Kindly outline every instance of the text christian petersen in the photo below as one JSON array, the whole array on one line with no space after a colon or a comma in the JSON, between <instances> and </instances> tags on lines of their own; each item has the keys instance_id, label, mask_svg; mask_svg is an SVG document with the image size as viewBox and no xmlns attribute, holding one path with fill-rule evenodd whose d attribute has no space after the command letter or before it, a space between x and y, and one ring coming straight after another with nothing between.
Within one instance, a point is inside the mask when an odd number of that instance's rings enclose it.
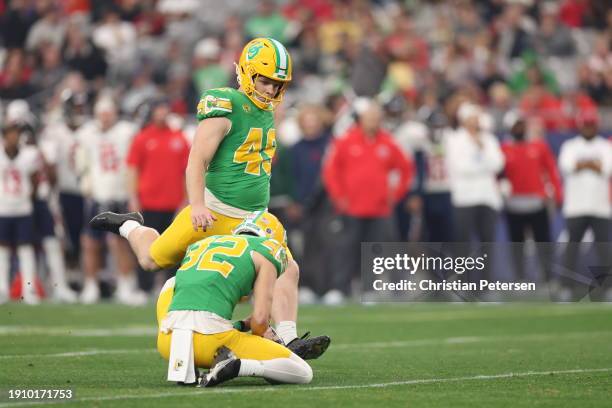
<instances>
[{"instance_id":1,"label":"text christian petersen","mask_svg":"<svg viewBox=\"0 0 612 408\"><path fill-rule=\"evenodd\" d=\"M392 257L373 257L372 273L382 278L382 274L386 272L394 272L403 274L408 273L412 279L402 279L391 282L375 278L372 284L375 291L473 291L481 291L485 290L494 291L536 291L535 282L506 282L481 279L477 281L463 281L459 279L438 279L434 280L429 278L419 280L414 278L417 272L423 272L444 273L444 277L452 272L459 276L471 272L482 271L486 268L487 254L477 257L426 256L422 254L416 257L405 254L397 254Z\"/></svg>"}]
</instances>

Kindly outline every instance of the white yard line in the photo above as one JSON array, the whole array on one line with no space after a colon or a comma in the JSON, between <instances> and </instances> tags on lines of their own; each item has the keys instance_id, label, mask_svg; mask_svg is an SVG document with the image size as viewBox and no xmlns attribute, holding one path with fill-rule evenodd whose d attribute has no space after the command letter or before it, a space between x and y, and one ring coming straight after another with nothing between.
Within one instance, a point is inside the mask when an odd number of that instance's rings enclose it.
<instances>
[{"instance_id":1,"label":"white yard line","mask_svg":"<svg viewBox=\"0 0 612 408\"><path fill-rule=\"evenodd\" d=\"M419 311L419 303L412 312L400 315L394 314L389 315L365 314L356 317L351 321L355 324L366 323L395 322L400 323L409 322L492 319L500 317L480 313L479 309L484 307L493 308L503 308L507 304L470 304L458 303L455 310L437 310ZM32 335L42 334L47 335L85 337L127 336L143 336L157 333L157 326L146 326L138 325L121 328L121 327L101 329L64 326L55 327L43 326L23 326L1 325L0 330L0 335L19 335L23 334ZM603 311L608 312L612 307L612 303L596 303L594 304L582 304L578 307L573 308L566 305L555 305L539 306L528 314L531 317L555 316L556 317L578 315L595 311ZM322 323L334 324L334 320L328 320L306 315L299 321L305 324ZM395 306L402 307L406 304L386 304L390 310L394 310ZM511 318L518 317L514 313L501 316ZM514 310L520 312L520 309L506 309L510 312ZM343 311L343 306L336 310Z\"/></svg>"},{"instance_id":2,"label":"white yard line","mask_svg":"<svg viewBox=\"0 0 612 408\"><path fill-rule=\"evenodd\" d=\"M85 337L99 337L122 336L128 337L135 336L142 336L155 335L157 332L157 327L153 326L131 326L120 328L111 328L103 329L89 328L63 327L29 326L0 326L0 335L39 335L62 336Z\"/></svg>"},{"instance_id":3,"label":"white yard line","mask_svg":"<svg viewBox=\"0 0 612 408\"><path fill-rule=\"evenodd\" d=\"M480 375L444 378L428 378L370 384L362 384L331 386L315 386L311 387L305 386L285 387L281 388L265 386L260 387L254 386L235 388L228 387L204 390L194 389L143 395L137 395L131 394L108 396L75 398L71 400L55 401L13 402L0 403L0 408L78 402L97 401L95 402L137 399L146 399L191 396L198 396L210 394L224 394L266 392L298 392L357 389L380 388L414 385L471 381L483 381L510 378L517 378L535 376L563 375L604 372L611 372L612 368L590 368L586 369L553 370L543 371L512 372L490 375Z\"/></svg>"},{"instance_id":4,"label":"white yard line","mask_svg":"<svg viewBox=\"0 0 612 408\"><path fill-rule=\"evenodd\" d=\"M332 344L333 350L352 351L359 348L369 349L374 348L409 347L435 345L446 345L493 342L514 341L545 341L553 339L566 338L571 339L598 336L612 336L612 331L589 331L585 332L577 332L534 334L528 334L511 336L477 336L455 337L432 339L423 339L400 341L377 342L359 343Z\"/></svg>"},{"instance_id":5,"label":"white yard line","mask_svg":"<svg viewBox=\"0 0 612 408\"><path fill-rule=\"evenodd\" d=\"M361 350L384 348L395 348L414 347L436 345L448 345L478 343L514 341L546 341L560 339L578 339L588 337L612 335L612 331L592 331L590 332L579 332L535 334L530 334L511 336L484 336L454 337L434 339L420 339L401 341L388 341L356 343L347 343L335 344L332 342L330 350L335 351L346 351L355 352ZM128 354L149 353L156 352L156 349L151 348L145 349L136 349L88 349L79 351L43 354L26 354L0 355L0 360L9 359L32 358L56 358L89 356L109 354Z\"/></svg>"},{"instance_id":6,"label":"white yard line","mask_svg":"<svg viewBox=\"0 0 612 408\"><path fill-rule=\"evenodd\" d=\"M75 357L99 355L112 354L126 354L143 353L154 352L158 350L150 348L152 349L90 349L81 351L45 354L0 355L0 360L6 359L25 358L52 358Z\"/></svg>"}]
</instances>

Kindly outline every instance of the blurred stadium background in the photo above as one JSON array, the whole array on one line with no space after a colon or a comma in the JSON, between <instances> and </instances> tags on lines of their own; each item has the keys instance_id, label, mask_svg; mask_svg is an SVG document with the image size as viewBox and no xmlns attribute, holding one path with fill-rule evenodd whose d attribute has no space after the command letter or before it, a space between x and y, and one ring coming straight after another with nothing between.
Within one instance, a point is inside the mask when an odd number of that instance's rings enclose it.
<instances>
[{"instance_id":1,"label":"blurred stadium background","mask_svg":"<svg viewBox=\"0 0 612 408\"><path fill-rule=\"evenodd\" d=\"M607 255L610 209L609 179L612 160L608 139L612 128L612 12L606 0L441 0L437 1L287 0L0 0L0 118L5 152L25 143L43 153L44 161L35 160L39 189L33 206L11 199L22 190L1 154L0 220L4 232L15 217L34 215L36 234L16 235L35 244L29 248L0 236L0 304L0 343L0 408L25 404L4 399L8 388L73 388L77 406L192 406L199 403L250 406L274 403L295 406L332 405L341 406L609 406L612 349L609 304L425 304L359 305L359 241L443 242L477 240L493 243L591 241ZM164 382L166 363L155 353L155 319L152 304L163 281L172 271L148 274L138 270L127 246L84 229L94 201L144 212L146 224L162 230L184 204L183 175L200 93L206 88L237 86L233 66L247 40L259 36L272 36L287 45L294 62L294 78L276 115L278 147L273 167L271 211L280 217L289 231L289 243L301 266L299 333L328 334L334 341L324 357L313 362L314 383L303 387L267 386L257 379L241 379L229 386L203 393ZM533 258L536 245L515 246L496 262L509 268L503 279L544 281L565 300L571 299L572 282L559 281L548 271L517 267L525 252ZM24 296L29 283L19 278L24 263L37 274L38 296ZM483 166L471 156L467 141L475 139L489 161ZM111 141L100 150L87 141L106 133ZM147 157L148 139L169 142ZM90 174L93 159L101 161L108 174ZM573 177L577 159L587 171L585 178ZM578 144L592 134L600 135L588 149ZM244 317L248 309L242 304L236 317Z\"/></svg>"},{"instance_id":2,"label":"blurred stadium background","mask_svg":"<svg viewBox=\"0 0 612 408\"><path fill-rule=\"evenodd\" d=\"M0 0L0 120L7 134L15 123L25 141L40 148L45 158L35 213L36 272L48 299L94 303L105 297L136 306L154 298L167 272L155 277L140 272L123 243L107 242L83 228L93 200L118 202L144 212L146 223L162 230L184 201L181 175L193 130L199 95L204 89L236 85L234 64L245 42L256 36L272 36L287 45L294 62L294 79L277 114L278 149L273 168L271 211L280 217L289 231L289 242L301 265L301 302L338 305L357 295L358 263L359 241L448 241L473 239L496 242L523 241L608 241L610 209L608 170L599 168L593 187L563 189L571 177L556 160L565 142L584 133L599 133L604 147L598 149L600 163L612 162L607 140L612 128L612 11L604 0L378 1L341 0L267 1L149 0ZM464 155L460 132L483 139L498 162L469 180L458 176ZM144 146L133 143L142 133L177 139L157 160L163 176L140 167ZM109 170L126 182L104 184L89 172L87 153L100 156ZM88 132L107 132L122 139L101 151L87 151ZM21 253L3 251L0 263L16 277ZM368 143L355 128L387 136ZM22 282L11 285L18 300ZM8 284L4 278L0 290L5 298ZM471 186L477 190L476 195L461 194ZM7 200L9 176L0 203ZM356 158L361 148L374 154ZM7 209L1 217L13 217ZM576 213L583 202L587 208Z\"/></svg>"}]
</instances>

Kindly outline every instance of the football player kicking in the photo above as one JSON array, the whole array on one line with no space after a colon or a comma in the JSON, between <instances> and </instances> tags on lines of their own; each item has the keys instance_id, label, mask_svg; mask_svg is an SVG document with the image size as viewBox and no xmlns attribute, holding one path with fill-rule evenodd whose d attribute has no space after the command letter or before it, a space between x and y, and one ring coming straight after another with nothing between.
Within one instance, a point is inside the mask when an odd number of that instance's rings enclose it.
<instances>
[{"instance_id":1,"label":"football player kicking","mask_svg":"<svg viewBox=\"0 0 612 408\"><path fill-rule=\"evenodd\" d=\"M102 213L91 220L91 227L117 233L127 239L144 269L153 270L174 266L179 263L189 245L208 236L231 233L234 228L255 212L265 211L264 219L270 222L269 227L283 229L277 219L266 212L269 200L271 164L276 148L273 110L280 102L291 78L292 68L290 56L282 44L272 38L256 38L245 46L236 67L239 89L224 88L205 91L198 105L198 126L190 153L186 174L187 191L190 204L179 213L173 222L160 236L154 229L143 226L142 216L137 213L122 214ZM299 269L291 254L284 238L279 240L284 246L290 260L287 269L275 285L272 308L272 318L276 324L276 332L285 344L304 359L318 358L330 343L330 337L298 338L296 328Z\"/></svg>"},{"instance_id":2,"label":"football player kicking","mask_svg":"<svg viewBox=\"0 0 612 408\"><path fill-rule=\"evenodd\" d=\"M157 344L159 353L169 362L168 380L189 383L197 382L200 387L210 387L240 376L254 376L281 383L306 384L312 380L312 369L306 362L284 346L263 337L268 330L274 289L277 278L281 276L287 265L287 256L283 244L269 236L278 236L279 231L268 228L266 232L253 220L246 220L234 230L235 235L216 235L205 238L189 246L175 277L167 281L160 294L157 304L157 317L159 328ZM249 318L239 324L242 330L250 328L252 334L238 331L231 322L233 311L240 299L253 293L253 310ZM207 375L195 377L195 367L211 368Z\"/></svg>"}]
</instances>

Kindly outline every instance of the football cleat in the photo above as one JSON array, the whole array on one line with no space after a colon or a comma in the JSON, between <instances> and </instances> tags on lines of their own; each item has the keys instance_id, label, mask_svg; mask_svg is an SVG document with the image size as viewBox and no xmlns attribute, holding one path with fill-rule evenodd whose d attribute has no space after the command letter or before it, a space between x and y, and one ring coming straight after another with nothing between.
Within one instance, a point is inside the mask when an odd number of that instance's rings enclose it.
<instances>
[{"instance_id":1,"label":"football cleat","mask_svg":"<svg viewBox=\"0 0 612 408\"><path fill-rule=\"evenodd\" d=\"M62 303L75 303L78 301L78 297L76 293L65 284L63 285L59 285L53 289L53 300Z\"/></svg>"},{"instance_id":2,"label":"football cleat","mask_svg":"<svg viewBox=\"0 0 612 408\"><path fill-rule=\"evenodd\" d=\"M213 367L210 369L209 373L201 377L200 378L199 383L197 387L212 387L237 377L240 369L241 361L227 347L223 346L216 351Z\"/></svg>"},{"instance_id":3,"label":"football cleat","mask_svg":"<svg viewBox=\"0 0 612 408\"><path fill-rule=\"evenodd\" d=\"M79 296L79 301L84 304L93 304L98 302L100 298L100 291L99 286L97 281L95 280L86 279L82 290Z\"/></svg>"},{"instance_id":4,"label":"football cleat","mask_svg":"<svg viewBox=\"0 0 612 408\"><path fill-rule=\"evenodd\" d=\"M329 347L331 341L330 337L324 335L315 337L309 338L310 332L308 332L300 338L296 338L286 345L287 348L304 360L318 359Z\"/></svg>"},{"instance_id":5,"label":"football cleat","mask_svg":"<svg viewBox=\"0 0 612 408\"><path fill-rule=\"evenodd\" d=\"M133 212L121 214L110 212L104 212L95 216L89 221L89 225L96 230L107 231L119 235L119 229L125 221L132 220L144 225L144 220L142 215L138 212Z\"/></svg>"}]
</instances>

